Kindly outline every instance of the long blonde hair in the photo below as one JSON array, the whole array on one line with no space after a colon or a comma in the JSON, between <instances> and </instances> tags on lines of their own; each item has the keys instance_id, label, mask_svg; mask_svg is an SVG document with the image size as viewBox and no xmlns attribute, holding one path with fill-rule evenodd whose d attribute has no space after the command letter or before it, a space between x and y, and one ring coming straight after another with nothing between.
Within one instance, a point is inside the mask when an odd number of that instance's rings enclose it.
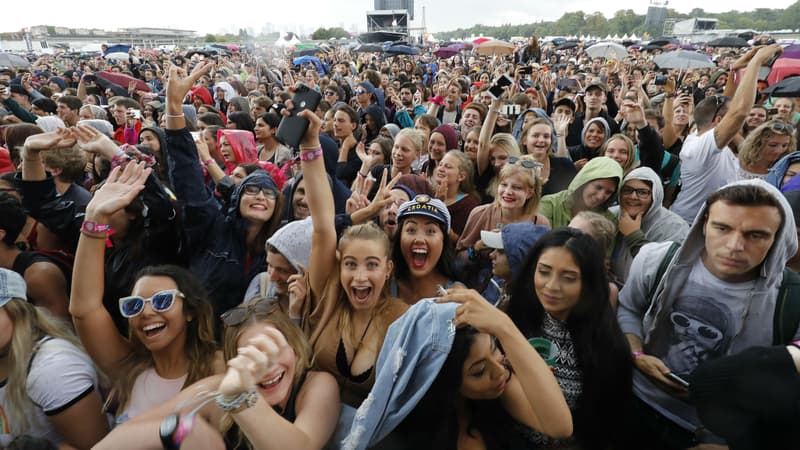
<instances>
[{"instance_id":1,"label":"long blonde hair","mask_svg":"<svg viewBox=\"0 0 800 450\"><path fill-rule=\"evenodd\" d=\"M391 244L387 235L384 231L373 222L356 225L347 228L339 241L338 250L341 255L346 245L357 240L364 240L378 242L384 249L384 256L388 264L391 260ZM349 302L344 288L340 286L339 293L339 317L340 329L343 334L347 333L353 343L358 341L352 322L351 317L352 308ZM390 306L388 301L389 293L389 284L388 279L384 284L381 293L381 298L373 311L373 315L377 329L383 335L388 328L389 324L384 322L383 318L385 310Z\"/></svg>"},{"instance_id":2,"label":"long blonde hair","mask_svg":"<svg viewBox=\"0 0 800 450\"><path fill-rule=\"evenodd\" d=\"M14 427L14 434L21 435L29 432L32 426L31 420L35 406L28 394L27 383L29 365L37 343L44 337L51 337L66 340L77 348L83 351L82 345L71 329L68 323L55 317L47 310L20 299L11 299L2 308L7 314L13 326L13 332L8 359L10 364L4 409L7 418Z\"/></svg>"},{"instance_id":3,"label":"long blonde hair","mask_svg":"<svg viewBox=\"0 0 800 450\"><path fill-rule=\"evenodd\" d=\"M239 339L250 326L259 323L272 325L282 333L295 355L294 377L292 381L293 390L305 373L313 367L314 357L310 343L297 324L280 308L278 307L265 312L254 310L248 314L242 323L232 326L226 327L223 336L223 351L225 360L228 361L238 355ZM219 429L223 437L234 423L230 413L226 413L222 417L219 425ZM237 438L238 442L236 449L243 443L247 443L248 448L252 448L242 431L238 429ZM265 299L261 297L256 297L246 302L245 306L253 305Z\"/></svg>"}]
</instances>

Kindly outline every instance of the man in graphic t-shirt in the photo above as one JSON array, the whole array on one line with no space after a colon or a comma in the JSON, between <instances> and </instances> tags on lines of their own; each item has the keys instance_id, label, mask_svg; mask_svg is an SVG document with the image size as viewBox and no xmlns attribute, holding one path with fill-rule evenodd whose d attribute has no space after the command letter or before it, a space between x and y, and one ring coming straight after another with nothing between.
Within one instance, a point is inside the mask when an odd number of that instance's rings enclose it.
<instances>
[{"instance_id":1,"label":"man in graphic t-shirt","mask_svg":"<svg viewBox=\"0 0 800 450\"><path fill-rule=\"evenodd\" d=\"M618 321L629 342L635 364L633 410L631 414L631 448L682 449L701 443L725 443L704 430L681 379L690 382L692 373L700 363L727 355L737 354L750 347L773 345L773 324L777 295L782 281L784 265L796 252L798 241L791 207L779 191L761 180L748 180L730 184L711 194L698 214L688 236L659 279L657 270L667 255L671 242L646 244L638 253L619 298ZM788 330L789 342L800 338L799 330Z\"/></svg>"}]
</instances>

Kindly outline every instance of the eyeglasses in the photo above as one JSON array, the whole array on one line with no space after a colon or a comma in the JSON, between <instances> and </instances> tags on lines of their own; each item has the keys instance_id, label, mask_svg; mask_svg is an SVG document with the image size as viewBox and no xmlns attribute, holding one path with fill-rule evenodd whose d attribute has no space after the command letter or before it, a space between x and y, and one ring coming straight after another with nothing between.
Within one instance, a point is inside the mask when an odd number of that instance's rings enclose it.
<instances>
[{"instance_id":1,"label":"eyeglasses","mask_svg":"<svg viewBox=\"0 0 800 450\"><path fill-rule=\"evenodd\" d=\"M261 193L266 197L272 199L276 199L278 195L277 191L271 188L267 187L261 187L257 185L246 185L243 189L243 193L246 195L255 196Z\"/></svg>"},{"instance_id":2,"label":"eyeglasses","mask_svg":"<svg viewBox=\"0 0 800 450\"><path fill-rule=\"evenodd\" d=\"M354 93L358 95L365 94L367 91L363 89L356 89L355 91L354 89Z\"/></svg>"},{"instance_id":3,"label":"eyeglasses","mask_svg":"<svg viewBox=\"0 0 800 450\"><path fill-rule=\"evenodd\" d=\"M638 198L644 198L648 197L652 194L651 190L643 188L639 189L628 187L623 187L620 191L620 195L627 196L634 195Z\"/></svg>"},{"instance_id":4,"label":"eyeglasses","mask_svg":"<svg viewBox=\"0 0 800 450\"><path fill-rule=\"evenodd\" d=\"M168 311L173 305L176 297L186 298L183 293L175 289L159 291L150 298L146 298L139 296L133 296L123 297L119 299L119 306L122 316L126 318L131 318L137 316L143 312L146 303L151 303L153 310L160 313Z\"/></svg>"},{"instance_id":5,"label":"eyeglasses","mask_svg":"<svg viewBox=\"0 0 800 450\"><path fill-rule=\"evenodd\" d=\"M326 96L332 96L337 95L337 93L332 91L325 91L324 94Z\"/></svg>"},{"instance_id":6,"label":"eyeglasses","mask_svg":"<svg viewBox=\"0 0 800 450\"><path fill-rule=\"evenodd\" d=\"M769 128L773 131L789 134L791 134L795 131L792 125L786 122L779 120L774 120L768 123Z\"/></svg>"},{"instance_id":7,"label":"eyeglasses","mask_svg":"<svg viewBox=\"0 0 800 450\"><path fill-rule=\"evenodd\" d=\"M222 314L220 318L227 327L239 325L247 319L251 313L254 313L264 315L268 315L278 309L280 305L276 297L266 297L242 306L238 306L231 309Z\"/></svg>"}]
</instances>

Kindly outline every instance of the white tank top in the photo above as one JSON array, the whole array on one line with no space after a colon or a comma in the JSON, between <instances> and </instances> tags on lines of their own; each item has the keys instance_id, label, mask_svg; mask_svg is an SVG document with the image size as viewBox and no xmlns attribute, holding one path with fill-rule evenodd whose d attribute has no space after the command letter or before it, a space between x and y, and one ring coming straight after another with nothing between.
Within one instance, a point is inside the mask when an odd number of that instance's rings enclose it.
<instances>
[{"instance_id":1,"label":"white tank top","mask_svg":"<svg viewBox=\"0 0 800 450\"><path fill-rule=\"evenodd\" d=\"M176 379L166 379L159 376L156 372L154 368L149 368L140 374L135 381L127 408L117 418L116 423L120 424L150 409L163 403L177 394L183 386L186 380L188 373Z\"/></svg>"}]
</instances>

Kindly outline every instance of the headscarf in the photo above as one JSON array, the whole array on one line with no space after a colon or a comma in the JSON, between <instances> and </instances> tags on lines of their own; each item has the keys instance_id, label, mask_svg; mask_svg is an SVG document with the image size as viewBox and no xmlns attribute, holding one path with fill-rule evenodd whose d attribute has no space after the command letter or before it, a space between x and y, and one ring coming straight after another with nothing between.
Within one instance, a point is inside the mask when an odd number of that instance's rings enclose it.
<instances>
[{"instance_id":1,"label":"headscarf","mask_svg":"<svg viewBox=\"0 0 800 450\"><path fill-rule=\"evenodd\" d=\"M240 163L255 163L258 159L258 154L253 133L247 130L222 129L218 131L217 141L219 149L221 138L224 136L230 144L236 161L232 162L225 161L226 170L226 174L230 174Z\"/></svg>"}]
</instances>

